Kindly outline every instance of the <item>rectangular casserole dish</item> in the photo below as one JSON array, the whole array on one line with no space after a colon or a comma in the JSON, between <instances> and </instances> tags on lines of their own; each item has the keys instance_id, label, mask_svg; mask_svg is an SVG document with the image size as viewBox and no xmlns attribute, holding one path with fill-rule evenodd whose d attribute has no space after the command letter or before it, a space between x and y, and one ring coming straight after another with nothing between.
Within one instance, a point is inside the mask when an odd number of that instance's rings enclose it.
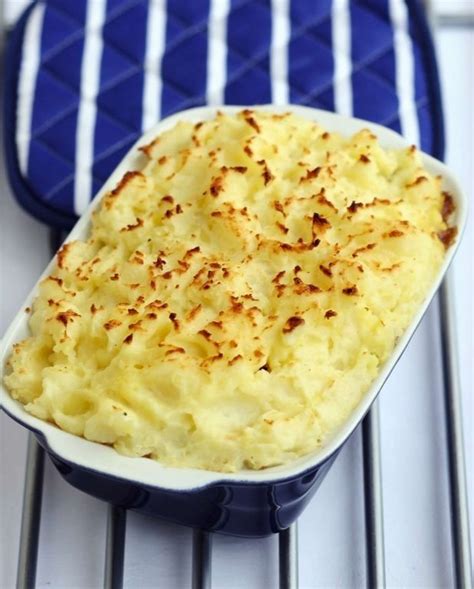
<instances>
[{"instance_id":1,"label":"rectangular casserole dish","mask_svg":"<svg viewBox=\"0 0 474 589\"><path fill-rule=\"evenodd\" d=\"M446 165L423 153L423 165L434 175L443 176L443 188L452 194L456 207L453 223L459 228L456 242L448 249L441 269L426 299L363 399L350 417L324 447L289 464L260 471L243 471L227 474L184 468L170 468L145 458L130 458L120 455L113 449L70 434L27 413L20 404L10 397L1 380L0 389L1 406L7 414L34 433L64 478L74 486L94 496L123 507L139 510L174 522L207 530L242 536L263 536L286 529L300 514L315 492L344 443L360 422L380 391L385 381L406 347L436 292L457 248L466 220L466 202L456 180ZM88 232L90 216L104 195L114 188L125 172L143 166L143 156L137 148L147 144L156 136L182 119L194 122L214 117L217 109L229 114L239 111L242 107L223 106L189 109L163 120L142 137L123 159L69 235L66 241L85 238ZM330 131L348 135L368 127L378 135L381 145L386 148L401 148L410 146L400 135L376 124L307 107L289 105L278 107L268 105L251 107L276 112L292 111L301 116L317 122ZM39 280L5 334L0 347L2 374L13 344L28 335L28 315L23 311L36 296ZM55 262L53 258L40 279L50 273Z\"/></svg>"}]
</instances>

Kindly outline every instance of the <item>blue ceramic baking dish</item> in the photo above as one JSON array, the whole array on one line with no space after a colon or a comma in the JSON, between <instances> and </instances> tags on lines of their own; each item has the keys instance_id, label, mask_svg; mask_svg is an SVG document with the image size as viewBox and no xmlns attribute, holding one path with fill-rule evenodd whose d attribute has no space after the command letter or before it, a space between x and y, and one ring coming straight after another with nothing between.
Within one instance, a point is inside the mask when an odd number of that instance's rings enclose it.
<instances>
[{"instance_id":1,"label":"blue ceramic baking dish","mask_svg":"<svg viewBox=\"0 0 474 589\"><path fill-rule=\"evenodd\" d=\"M425 301L376 379L352 415L324 447L289 464L260 471L244 471L228 474L185 468L169 468L147 458L130 458L119 454L113 449L70 434L27 413L21 404L11 398L2 384L0 388L1 405L5 412L34 433L63 477L73 486L96 497L123 507L133 509L181 524L221 533L251 537L265 536L285 529L298 517L314 494L341 448L368 410L408 343L435 293L455 253L466 220L466 202L453 175L445 165L430 156L423 154L424 164L431 173L443 177L443 188L452 194L456 205L454 222L459 230L457 241L448 251L442 268ZM217 107L203 107L184 111L162 121L143 136L124 158L65 241L84 238L87 234L91 214L104 195L114 187L127 170L138 169L143 165L142 155L138 148L180 120L198 121L211 118L216 114ZM257 106L252 108L279 112L291 110L302 116L316 121L329 130L349 135L367 127L377 134L383 146L391 148L408 147L407 142L397 133L372 123L306 107L288 105L283 107ZM33 289L3 338L0 349L2 371L14 343L28 336L28 317L24 310L36 296L37 284ZM233 113L241 107L221 106L219 110ZM55 261L53 259L42 276L49 274Z\"/></svg>"}]
</instances>

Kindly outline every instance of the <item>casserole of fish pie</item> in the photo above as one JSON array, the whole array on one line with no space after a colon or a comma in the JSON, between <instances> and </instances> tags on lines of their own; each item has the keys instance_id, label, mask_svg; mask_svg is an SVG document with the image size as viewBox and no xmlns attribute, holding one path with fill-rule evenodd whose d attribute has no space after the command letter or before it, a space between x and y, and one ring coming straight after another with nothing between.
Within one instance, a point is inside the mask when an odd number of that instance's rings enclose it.
<instances>
[{"instance_id":1,"label":"casserole of fish pie","mask_svg":"<svg viewBox=\"0 0 474 589\"><path fill-rule=\"evenodd\" d=\"M30 316L31 337L14 346L5 380L9 392L32 414L74 434L114 447L129 456L148 456L168 465L227 472L281 465L321 447L357 406L431 288L457 230L447 223L454 207L450 195L441 191L441 177L433 177L423 167L417 149L384 150L369 129L345 138L297 115L245 110L235 115L220 115L202 123L180 122L143 148L144 169L127 173L94 212L88 240L68 242L60 249L53 273L42 282Z\"/></svg>"}]
</instances>

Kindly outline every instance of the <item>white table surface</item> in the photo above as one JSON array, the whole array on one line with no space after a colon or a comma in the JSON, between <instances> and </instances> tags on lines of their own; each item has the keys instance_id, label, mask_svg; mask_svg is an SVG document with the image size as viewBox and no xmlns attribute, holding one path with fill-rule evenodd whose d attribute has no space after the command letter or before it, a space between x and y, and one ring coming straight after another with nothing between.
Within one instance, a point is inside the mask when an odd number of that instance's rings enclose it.
<instances>
[{"instance_id":1,"label":"white table surface","mask_svg":"<svg viewBox=\"0 0 474 589\"><path fill-rule=\"evenodd\" d=\"M433 305L380 396L381 412L387 582L389 587L453 587L448 506L445 438L437 311ZM340 455L311 504L299 520L300 589L323 587L362 587L365 583L365 550L360 432L356 433ZM40 588L94 588L102 585L104 560L106 505L68 486L47 460L46 466L37 581ZM437 33L445 103L448 147L447 159L468 194L473 192L474 82L474 30L456 28ZM14 201L9 190L2 161L0 165L0 246L1 274L0 333L1 335L49 258L47 229L25 214ZM179 589L190 586L191 558L191 531L130 512L127 523L125 569L125 587ZM0 588L14 587L19 537L27 433L2 413L0 417L1 436L0 503ZM263 589L277 587L277 539L247 540L215 536L213 552L213 588L218 589ZM464 412L469 490L472 507L473 489L473 297L473 214L453 268L456 288L457 319Z\"/></svg>"}]
</instances>

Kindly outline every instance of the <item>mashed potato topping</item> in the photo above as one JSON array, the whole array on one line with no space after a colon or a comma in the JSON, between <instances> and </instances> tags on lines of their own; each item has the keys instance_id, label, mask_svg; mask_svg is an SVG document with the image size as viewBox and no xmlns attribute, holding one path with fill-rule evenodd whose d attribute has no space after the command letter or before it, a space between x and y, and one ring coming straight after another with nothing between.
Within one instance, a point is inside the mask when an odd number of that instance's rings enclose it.
<instances>
[{"instance_id":1,"label":"mashed potato topping","mask_svg":"<svg viewBox=\"0 0 474 589\"><path fill-rule=\"evenodd\" d=\"M141 171L128 172L114 190L105 196L93 216L89 239L65 244L59 252L53 274L42 281L30 318L31 337L15 345L5 381L10 392L30 413L76 435L110 445L126 455L150 457L168 465L230 472L245 468L259 469L287 462L320 447L349 416L371 384L426 295L456 234L446 223L454 207L450 195L441 191L441 180L426 172L416 149L384 150L368 129L346 139L298 116L245 110L234 116L219 114L212 120L196 124L181 122L142 149L146 163Z\"/></svg>"}]
</instances>

